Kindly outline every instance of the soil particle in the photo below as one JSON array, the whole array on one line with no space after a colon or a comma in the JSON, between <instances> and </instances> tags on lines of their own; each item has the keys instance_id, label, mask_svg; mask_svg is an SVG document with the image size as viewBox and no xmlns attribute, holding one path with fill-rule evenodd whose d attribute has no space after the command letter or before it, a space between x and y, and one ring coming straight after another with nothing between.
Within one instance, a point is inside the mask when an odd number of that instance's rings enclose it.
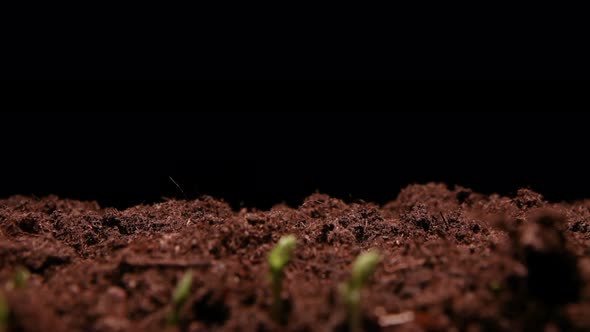
<instances>
[{"instance_id":1,"label":"soil particle","mask_svg":"<svg viewBox=\"0 0 590 332\"><path fill-rule=\"evenodd\" d=\"M529 189L519 189L515 198L514 197L514 201L518 208L523 209L529 209L533 207L541 207L544 203L542 195L539 194Z\"/></svg>"}]
</instances>

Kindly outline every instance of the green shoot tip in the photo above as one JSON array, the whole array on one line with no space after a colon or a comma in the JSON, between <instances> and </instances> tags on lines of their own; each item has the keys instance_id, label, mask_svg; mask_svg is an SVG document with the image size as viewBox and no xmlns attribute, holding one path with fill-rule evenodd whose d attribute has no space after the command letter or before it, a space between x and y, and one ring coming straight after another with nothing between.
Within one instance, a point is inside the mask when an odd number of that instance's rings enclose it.
<instances>
[{"instance_id":1,"label":"green shoot tip","mask_svg":"<svg viewBox=\"0 0 590 332\"><path fill-rule=\"evenodd\" d=\"M281 271L291 258L295 248L296 244L296 237L293 235L289 235L281 238L276 245L270 252L268 256L268 260L270 267L271 271Z\"/></svg>"},{"instance_id":2,"label":"green shoot tip","mask_svg":"<svg viewBox=\"0 0 590 332\"><path fill-rule=\"evenodd\" d=\"M369 252L365 252L359 255L356 259L353 264L351 280L351 286L355 288L360 288L364 286L373 273L376 267L380 260L380 256L378 252L371 251Z\"/></svg>"},{"instance_id":3,"label":"green shoot tip","mask_svg":"<svg viewBox=\"0 0 590 332\"><path fill-rule=\"evenodd\" d=\"M191 270L188 270L184 275L178 283L174 292L172 300L175 305L178 306L185 302L188 297L189 296L193 278L193 274Z\"/></svg>"}]
</instances>

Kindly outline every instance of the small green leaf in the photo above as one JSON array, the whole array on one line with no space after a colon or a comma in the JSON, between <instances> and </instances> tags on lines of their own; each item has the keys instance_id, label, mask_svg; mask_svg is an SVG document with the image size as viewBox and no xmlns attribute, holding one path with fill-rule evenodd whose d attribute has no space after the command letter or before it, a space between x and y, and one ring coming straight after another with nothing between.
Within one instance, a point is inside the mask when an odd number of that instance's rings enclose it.
<instances>
[{"instance_id":1,"label":"small green leaf","mask_svg":"<svg viewBox=\"0 0 590 332\"><path fill-rule=\"evenodd\" d=\"M5 286L7 290L11 290L20 288L24 288L27 286L29 278L30 278L30 272L25 268L20 266L15 269L13 276L11 280L7 282Z\"/></svg>"},{"instance_id":2,"label":"small green leaf","mask_svg":"<svg viewBox=\"0 0 590 332\"><path fill-rule=\"evenodd\" d=\"M281 271L284 267L290 260L295 248L296 244L296 237L293 235L287 235L289 236L282 237L276 245L271 251L268 256L268 262L270 266L271 271L275 272L277 271Z\"/></svg>"},{"instance_id":3,"label":"small green leaf","mask_svg":"<svg viewBox=\"0 0 590 332\"><path fill-rule=\"evenodd\" d=\"M359 255L356 259L353 265L351 280L351 288L360 288L364 286L373 273L376 267L380 260L379 253L371 251L373 252L365 252Z\"/></svg>"},{"instance_id":4,"label":"small green leaf","mask_svg":"<svg viewBox=\"0 0 590 332\"><path fill-rule=\"evenodd\" d=\"M362 327L361 306L361 290L365 285L373 273L380 260L378 252L362 252L355 260L353 264L351 279L347 282L341 285L340 290L343 301L348 307L349 331L354 332L360 331Z\"/></svg>"},{"instance_id":5,"label":"small green leaf","mask_svg":"<svg viewBox=\"0 0 590 332\"><path fill-rule=\"evenodd\" d=\"M14 284L15 288L24 288L27 286L29 278L30 278L30 273L26 268L22 267L18 267L15 272L14 279Z\"/></svg>"},{"instance_id":6,"label":"small green leaf","mask_svg":"<svg viewBox=\"0 0 590 332\"><path fill-rule=\"evenodd\" d=\"M178 283L174 292L172 300L175 305L179 306L186 301L190 293L193 277L192 270L188 270L184 275Z\"/></svg>"},{"instance_id":7,"label":"small green leaf","mask_svg":"<svg viewBox=\"0 0 590 332\"><path fill-rule=\"evenodd\" d=\"M292 257L296 244L296 237L293 235L289 235L281 238L273 249L268 253L268 260L273 297L272 315L275 320L280 323L284 323L285 316L283 302L281 295L283 275L283 269Z\"/></svg>"}]
</instances>

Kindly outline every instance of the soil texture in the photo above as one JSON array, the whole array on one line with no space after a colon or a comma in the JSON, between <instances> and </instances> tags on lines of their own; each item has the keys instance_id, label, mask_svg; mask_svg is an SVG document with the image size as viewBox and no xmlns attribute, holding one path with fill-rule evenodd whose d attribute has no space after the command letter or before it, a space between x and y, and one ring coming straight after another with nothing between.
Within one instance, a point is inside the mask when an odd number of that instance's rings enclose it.
<instances>
[{"instance_id":1,"label":"soil texture","mask_svg":"<svg viewBox=\"0 0 590 332\"><path fill-rule=\"evenodd\" d=\"M347 313L340 297L339 285L349 279L352 261L362 251L371 249L380 251L381 261L362 294L363 329L369 331L590 331L590 200L567 203L547 203L540 194L521 188L514 197L479 194L462 187L450 189L442 184L430 183L425 185L411 185L400 192L396 200L382 206L361 201L349 203L321 194L310 195L298 208L279 205L267 211L244 209L236 211L222 201L207 197L192 201L172 200L147 206L136 206L122 211L101 207L93 202L82 202L54 197L36 198L14 196L0 201L0 295L8 305L7 331L84 331L107 332L134 331L347 331ZM266 256L280 237L288 234L297 235L297 245L293 258L286 268L283 283L283 296L286 306L286 324L274 322L271 313L272 298ZM166 318L173 307L171 300L176 284L188 269L194 273L189 299L179 308L178 325L169 325ZM25 287L15 287L13 280L22 267L31 272Z\"/></svg>"}]
</instances>

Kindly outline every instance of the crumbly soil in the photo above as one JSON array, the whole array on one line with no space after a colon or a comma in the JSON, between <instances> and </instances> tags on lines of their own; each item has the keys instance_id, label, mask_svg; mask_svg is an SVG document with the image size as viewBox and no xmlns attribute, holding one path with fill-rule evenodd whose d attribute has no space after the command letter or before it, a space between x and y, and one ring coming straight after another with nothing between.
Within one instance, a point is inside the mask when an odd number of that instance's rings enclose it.
<instances>
[{"instance_id":1,"label":"crumbly soil","mask_svg":"<svg viewBox=\"0 0 590 332\"><path fill-rule=\"evenodd\" d=\"M478 194L461 187L450 189L441 184L411 185L402 190L396 200L382 206L364 202L348 203L320 194L311 195L297 208L279 205L268 211L247 210L233 211L227 203L207 197L192 201L170 201L147 206L137 206L122 211L100 207L95 203L60 199L56 197L36 198L16 196L0 201L0 292L9 305L8 331L347 331L345 306L340 302L339 285L348 278L352 260L363 250L378 249L383 258L362 296L364 329L368 331L589 331L590 324L590 200L558 204L544 201L541 195L526 189L520 189L515 197ZM272 321L266 255L279 238L286 234L296 234L298 241L296 253L286 269L283 295L287 306L287 323L283 325ZM175 285L189 268L194 272L192 292L181 310L179 325L166 325L166 317L172 307L171 298ZM32 274L26 287L14 289L10 285L17 267L26 267Z\"/></svg>"}]
</instances>

